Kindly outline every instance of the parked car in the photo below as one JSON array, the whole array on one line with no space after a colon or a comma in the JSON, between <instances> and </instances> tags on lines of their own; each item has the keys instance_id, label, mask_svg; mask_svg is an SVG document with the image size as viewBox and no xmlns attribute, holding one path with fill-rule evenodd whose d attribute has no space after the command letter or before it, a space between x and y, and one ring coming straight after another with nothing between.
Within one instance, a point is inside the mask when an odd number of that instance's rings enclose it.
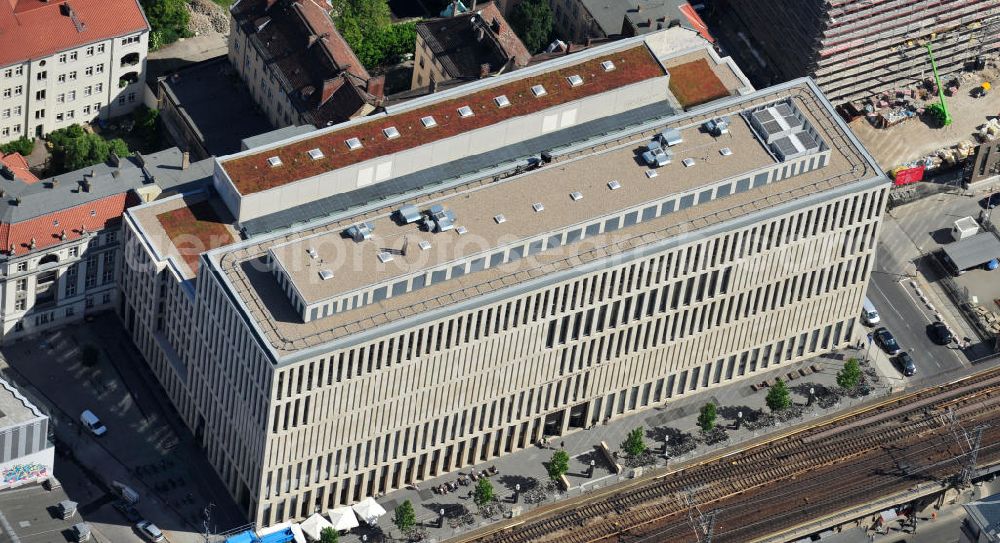
<instances>
[{"instance_id":1,"label":"parked car","mask_svg":"<svg viewBox=\"0 0 1000 543\"><path fill-rule=\"evenodd\" d=\"M867 296L863 299L862 316L862 320L866 325L873 326L880 322L880 316L875 306Z\"/></svg>"},{"instance_id":2,"label":"parked car","mask_svg":"<svg viewBox=\"0 0 1000 543\"><path fill-rule=\"evenodd\" d=\"M159 543L165 541L165 536L156 525L146 520L142 520L136 524L136 528L142 535L146 539L154 543Z\"/></svg>"},{"instance_id":3,"label":"parked car","mask_svg":"<svg viewBox=\"0 0 1000 543\"><path fill-rule=\"evenodd\" d=\"M954 340L954 336L948 327L943 323L939 321L935 321L928 326L928 335L934 342L940 345L946 345L950 343Z\"/></svg>"},{"instance_id":4,"label":"parked car","mask_svg":"<svg viewBox=\"0 0 1000 543\"><path fill-rule=\"evenodd\" d=\"M138 511L132 504L124 501L115 501L113 507L123 515L129 523L134 523L142 520L141 514Z\"/></svg>"},{"instance_id":5,"label":"parked car","mask_svg":"<svg viewBox=\"0 0 1000 543\"><path fill-rule=\"evenodd\" d=\"M893 335L886 328L882 327L875 330L873 337L875 342L886 352L891 355L896 355L903 352Z\"/></svg>"},{"instance_id":6,"label":"parked car","mask_svg":"<svg viewBox=\"0 0 1000 543\"><path fill-rule=\"evenodd\" d=\"M897 357L897 362L901 371L902 371L903 375L908 377L916 374L916 366L911 356L905 352L901 352Z\"/></svg>"},{"instance_id":7,"label":"parked car","mask_svg":"<svg viewBox=\"0 0 1000 543\"><path fill-rule=\"evenodd\" d=\"M96 436L103 436L107 431L107 429L96 415L91 410L86 410L81 413L80 419L82 424L92 433Z\"/></svg>"}]
</instances>

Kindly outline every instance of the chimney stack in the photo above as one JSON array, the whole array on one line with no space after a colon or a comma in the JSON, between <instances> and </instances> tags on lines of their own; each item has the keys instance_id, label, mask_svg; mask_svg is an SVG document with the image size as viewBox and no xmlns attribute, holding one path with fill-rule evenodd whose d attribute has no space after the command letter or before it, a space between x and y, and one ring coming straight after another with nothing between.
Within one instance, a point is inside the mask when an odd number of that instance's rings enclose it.
<instances>
[{"instance_id":1,"label":"chimney stack","mask_svg":"<svg viewBox=\"0 0 1000 543\"><path fill-rule=\"evenodd\" d=\"M368 78L366 85L366 92L378 100L384 99L385 76L383 75Z\"/></svg>"},{"instance_id":2,"label":"chimney stack","mask_svg":"<svg viewBox=\"0 0 1000 543\"><path fill-rule=\"evenodd\" d=\"M190 165L190 155L189 151L182 151L181 169L184 170L188 169Z\"/></svg>"}]
</instances>

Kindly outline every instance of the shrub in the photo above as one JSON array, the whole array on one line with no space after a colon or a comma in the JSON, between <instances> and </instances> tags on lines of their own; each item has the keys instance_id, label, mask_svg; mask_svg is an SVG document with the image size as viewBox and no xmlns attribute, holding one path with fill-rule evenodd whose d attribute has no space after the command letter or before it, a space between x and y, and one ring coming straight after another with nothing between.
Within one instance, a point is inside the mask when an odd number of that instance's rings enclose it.
<instances>
[{"instance_id":1,"label":"shrub","mask_svg":"<svg viewBox=\"0 0 1000 543\"><path fill-rule=\"evenodd\" d=\"M28 155L32 152L34 145L34 139L27 136L22 136L22 137L4 144L0 145L0 151L4 154L11 154L16 152L24 156Z\"/></svg>"}]
</instances>

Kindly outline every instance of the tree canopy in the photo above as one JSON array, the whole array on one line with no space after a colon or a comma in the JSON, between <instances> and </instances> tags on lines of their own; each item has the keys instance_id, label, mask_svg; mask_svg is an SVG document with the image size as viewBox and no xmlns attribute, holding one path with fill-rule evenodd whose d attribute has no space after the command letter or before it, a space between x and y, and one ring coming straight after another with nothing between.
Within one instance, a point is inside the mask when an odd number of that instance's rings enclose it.
<instances>
[{"instance_id":1,"label":"tree canopy","mask_svg":"<svg viewBox=\"0 0 1000 543\"><path fill-rule=\"evenodd\" d=\"M547 46L553 30L553 15L548 0L525 0L514 8L509 19L510 26L519 37L531 53L537 53Z\"/></svg>"},{"instance_id":2,"label":"tree canopy","mask_svg":"<svg viewBox=\"0 0 1000 543\"><path fill-rule=\"evenodd\" d=\"M406 500L395 508L395 515L393 521L397 528L403 532L406 533L413 529L416 524L416 518L414 509L410 500Z\"/></svg>"},{"instance_id":3,"label":"tree canopy","mask_svg":"<svg viewBox=\"0 0 1000 543\"><path fill-rule=\"evenodd\" d=\"M120 157L128 156L130 152L126 143L120 139L106 140L97 134L85 131L80 125L75 124L52 132L46 137L53 149L53 164L57 172L71 171L107 161L112 151Z\"/></svg>"},{"instance_id":4,"label":"tree canopy","mask_svg":"<svg viewBox=\"0 0 1000 543\"><path fill-rule=\"evenodd\" d=\"M23 136L21 137L1 145L0 146L0 151L4 154L10 154L16 152L26 157L32 152L34 144L34 139L27 136Z\"/></svg>"},{"instance_id":5,"label":"tree canopy","mask_svg":"<svg viewBox=\"0 0 1000 543\"><path fill-rule=\"evenodd\" d=\"M643 454L647 449L644 436L644 431L640 426L630 431L622 445L622 449L629 455L636 456Z\"/></svg>"},{"instance_id":6,"label":"tree canopy","mask_svg":"<svg viewBox=\"0 0 1000 543\"><path fill-rule=\"evenodd\" d=\"M843 367L838 373L836 379L837 385L845 389L850 390L856 388L862 379L862 373L857 358L851 358L845 362Z\"/></svg>"},{"instance_id":7,"label":"tree canopy","mask_svg":"<svg viewBox=\"0 0 1000 543\"><path fill-rule=\"evenodd\" d=\"M320 543L338 543L339 539L339 535L336 530L330 527L326 527L321 531L320 536Z\"/></svg>"},{"instance_id":8,"label":"tree canopy","mask_svg":"<svg viewBox=\"0 0 1000 543\"><path fill-rule=\"evenodd\" d=\"M141 3L151 27L150 42L150 49L154 50L173 42L180 38L191 36L187 28L189 21L190 15L186 0L142 0Z\"/></svg>"},{"instance_id":9,"label":"tree canopy","mask_svg":"<svg viewBox=\"0 0 1000 543\"><path fill-rule=\"evenodd\" d=\"M776 382L770 389L765 400L766 404L771 411L780 411L786 409L791 406L791 399L789 390L783 381L779 377Z\"/></svg>"},{"instance_id":10,"label":"tree canopy","mask_svg":"<svg viewBox=\"0 0 1000 543\"><path fill-rule=\"evenodd\" d=\"M390 9L386 0L333 0L332 16L337 29L351 47L365 68L374 68L398 63L405 54L414 52L416 36L415 22L407 22L395 24L391 22Z\"/></svg>"},{"instance_id":11,"label":"tree canopy","mask_svg":"<svg viewBox=\"0 0 1000 543\"><path fill-rule=\"evenodd\" d=\"M489 479L485 478L479 479L473 492L473 499L477 506L482 507L494 500L494 489L492 484Z\"/></svg>"},{"instance_id":12,"label":"tree canopy","mask_svg":"<svg viewBox=\"0 0 1000 543\"><path fill-rule=\"evenodd\" d=\"M561 449L554 452L547 466L547 470L550 480L557 481L568 472L569 465L569 454L564 450Z\"/></svg>"},{"instance_id":13,"label":"tree canopy","mask_svg":"<svg viewBox=\"0 0 1000 543\"><path fill-rule=\"evenodd\" d=\"M698 419L698 425L703 432L710 432L715 427L717 415L717 409L714 403L710 402L702 406Z\"/></svg>"}]
</instances>

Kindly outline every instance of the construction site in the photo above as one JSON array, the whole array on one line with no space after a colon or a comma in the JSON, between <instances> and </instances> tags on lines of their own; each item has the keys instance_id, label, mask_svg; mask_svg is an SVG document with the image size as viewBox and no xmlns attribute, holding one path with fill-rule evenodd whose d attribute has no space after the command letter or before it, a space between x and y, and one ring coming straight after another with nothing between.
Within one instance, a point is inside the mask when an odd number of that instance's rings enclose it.
<instances>
[{"instance_id":1,"label":"construction site","mask_svg":"<svg viewBox=\"0 0 1000 543\"><path fill-rule=\"evenodd\" d=\"M925 163L929 170L963 160L978 141L974 133L1000 130L1000 126L982 126L1000 111L993 87L998 75L997 61L1000 50L1000 0L729 0L728 4L743 23L743 30L752 36L754 44L765 54L757 60L781 80L806 75L813 77L885 169L892 170ZM797 18L791 25L789 16Z\"/></svg>"}]
</instances>

